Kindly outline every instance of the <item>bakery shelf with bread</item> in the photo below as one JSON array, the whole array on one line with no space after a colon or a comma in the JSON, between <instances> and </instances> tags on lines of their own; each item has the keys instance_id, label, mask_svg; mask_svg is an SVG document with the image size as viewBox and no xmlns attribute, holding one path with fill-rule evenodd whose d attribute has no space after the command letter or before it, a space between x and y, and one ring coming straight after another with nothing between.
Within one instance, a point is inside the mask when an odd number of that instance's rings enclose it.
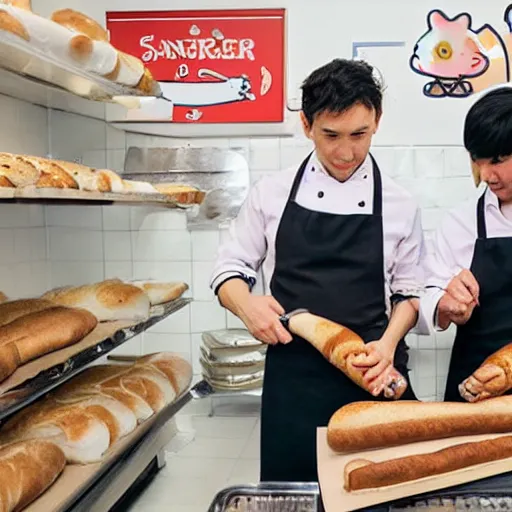
<instances>
[{"instance_id":1,"label":"bakery shelf with bread","mask_svg":"<svg viewBox=\"0 0 512 512\"><path fill-rule=\"evenodd\" d=\"M111 279L83 286L57 288L47 292L41 297L29 299L8 300L0 304L0 419L5 418L34 401L43 394L65 382L79 371L120 346L124 343L190 303L191 299L183 297L189 286L184 282L126 281Z\"/></svg>"},{"instance_id":2,"label":"bakery shelf with bread","mask_svg":"<svg viewBox=\"0 0 512 512\"><path fill-rule=\"evenodd\" d=\"M24 2L5 0L0 3L0 66L22 76L41 81L88 99L104 101L111 101L114 97L131 96L161 96L161 90L159 85L141 60L118 50L110 43L107 31L95 21L79 12L66 8L57 10L48 19L32 11L29 0Z\"/></svg>"},{"instance_id":3,"label":"bakery shelf with bread","mask_svg":"<svg viewBox=\"0 0 512 512\"><path fill-rule=\"evenodd\" d=\"M46 484L30 494L31 501L39 496L27 510L77 510L73 505L96 482L120 460L124 462L138 444L150 443L155 433L191 399L189 391L192 378L192 366L178 355L164 352L143 356L130 364L110 364L91 366L65 384L13 416L0 427L0 472L2 459L2 447L17 446L23 443L47 443L59 458L58 463L45 480ZM7 484L0 480L0 498ZM43 465L40 469L49 473L49 468Z\"/></svg>"},{"instance_id":4,"label":"bakery shelf with bread","mask_svg":"<svg viewBox=\"0 0 512 512\"><path fill-rule=\"evenodd\" d=\"M107 169L95 169L80 164L58 160L32 156L7 153L0 153L0 200L9 201L46 201L92 203L109 203L114 202L140 204L155 204L170 208L198 204L204 200L205 193L196 188L185 184L165 183L152 184L148 182L125 179L115 172Z\"/></svg>"}]
</instances>

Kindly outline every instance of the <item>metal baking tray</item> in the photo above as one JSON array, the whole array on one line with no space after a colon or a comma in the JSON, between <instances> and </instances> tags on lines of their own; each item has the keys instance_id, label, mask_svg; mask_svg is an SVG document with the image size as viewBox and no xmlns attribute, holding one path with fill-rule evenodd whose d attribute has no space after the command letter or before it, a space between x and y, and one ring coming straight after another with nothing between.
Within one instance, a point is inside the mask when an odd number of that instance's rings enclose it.
<instances>
[{"instance_id":1,"label":"metal baking tray","mask_svg":"<svg viewBox=\"0 0 512 512\"><path fill-rule=\"evenodd\" d=\"M426 512L493 511L512 511L512 493L511 476L487 479L464 486L456 487L432 493L374 506L360 510L375 512L393 512L417 510ZM324 510L318 484L312 483L280 483L249 485L228 487L217 494L207 512L337 512Z\"/></svg>"}]
</instances>

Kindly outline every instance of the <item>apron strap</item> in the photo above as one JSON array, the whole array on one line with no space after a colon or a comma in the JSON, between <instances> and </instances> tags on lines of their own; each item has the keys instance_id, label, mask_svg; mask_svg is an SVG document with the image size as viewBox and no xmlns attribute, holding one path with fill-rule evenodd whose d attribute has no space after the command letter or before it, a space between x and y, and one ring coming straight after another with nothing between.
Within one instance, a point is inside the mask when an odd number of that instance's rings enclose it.
<instances>
[{"instance_id":1,"label":"apron strap","mask_svg":"<svg viewBox=\"0 0 512 512\"><path fill-rule=\"evenodd\" d=\"M378 216L382 216L382 179L379 166L373 156L370 153L370 157L372 162L374 187L373 206L373 214Z\"/></svg>"},{"instance_id":2,"label":"apron strap","mask_svg":"<svg viewBox=\"0 0 512 512\"><path fill-rule=\"evenodd\" d=\"M485 216L485 197L487 189L486 187L483 194L480 197L478 201L477 210L477 227L478 239L487 239L487 234Z\"/></svg>"},{"instance_id":3,"label":"apron strap","mask_svg":"<svg viewBox=\"0 0 512 512\"><path fill-rule=\"evenodd\" d=\"M369 154L372 162L374 186L373 203L373 215L382 216L382 180L379 167L373 156ZM302 163L295 176L289 196L288 202L295 201L298 190L307 165L313 153L312 151Z\"/></svg>"}]
</instances>

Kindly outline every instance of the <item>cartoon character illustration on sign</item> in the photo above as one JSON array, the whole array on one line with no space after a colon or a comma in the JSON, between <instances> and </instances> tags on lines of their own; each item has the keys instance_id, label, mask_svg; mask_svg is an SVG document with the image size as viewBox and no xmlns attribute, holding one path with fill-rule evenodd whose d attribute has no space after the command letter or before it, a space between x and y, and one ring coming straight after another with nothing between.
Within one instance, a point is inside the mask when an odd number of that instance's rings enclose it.
<instances>
[{"instance_id":1,"label":"cartoon character illustration on sign","mask_svg":"<svg viewBox=\"0 0 512 512\"><path fill-rule=\"evenodd\" d=\"M424 86L423 91L427 97L465 97L485 89L492 85L511 81L512 41L512 4L506 9L504 18L508 26L508 32L502 36L488 23L476 30L472 29L472 19L469 13L461 13L451 19L440 10L432 10L427 17L428 30L420 37L415 46L413 54L410 59L410 66L414 72L433 79Z\"/></svg>"},{"instance_id":2,"label":"cartoon character illustration on sign","mask_svg":"<svg viewBox=\"0 0 512 512\"><path fill-rule=\"evenodd\" d=\"M198 72L198 78L213 78L216 80L205 80L193 82L175 81L161 81L160 84L164 96L171 99L175 106L196 107L201 107L231 103L247 100L254 101L256 98L255 94L251 92L251 83L248 77L244 75L237 77L227 77L221 74L211 70L202 68Z\"/></svg>"}]
</instances>

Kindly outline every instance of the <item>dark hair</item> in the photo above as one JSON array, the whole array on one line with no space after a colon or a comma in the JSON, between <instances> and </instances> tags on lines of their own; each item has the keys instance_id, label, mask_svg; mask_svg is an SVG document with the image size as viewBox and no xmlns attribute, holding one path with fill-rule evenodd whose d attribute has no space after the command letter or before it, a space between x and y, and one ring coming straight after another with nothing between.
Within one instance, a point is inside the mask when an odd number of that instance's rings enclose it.
<instances>
[{"instance_id":1,"label":"dark hair","mask_svg":"<svg viewBox=\"0 0 512 512\"><path fill-rule=\"evenodd\" d=\"M502 157L512 155L512 88L502 87L488 93L478 100L470 109L465 119L464 134L464 145L473 160L482 159L491 159L496 160Z\"/></svg>"},{"instance_id":2,"label":"dark hair","mask_svg":"<svg viewBox=\"0 0 512 512\"><path fill-rule=\"evenodd\" d=\"M341 59L335 59L312 72L302 84L302 110L308 122L312 124L316 116L323 112L341 113L357 104L361 104L370 109L374 109L378 117L382 112L382 85L373 77L373 68L365 62L361 61Z\"/></svg>"}]
</instances>

